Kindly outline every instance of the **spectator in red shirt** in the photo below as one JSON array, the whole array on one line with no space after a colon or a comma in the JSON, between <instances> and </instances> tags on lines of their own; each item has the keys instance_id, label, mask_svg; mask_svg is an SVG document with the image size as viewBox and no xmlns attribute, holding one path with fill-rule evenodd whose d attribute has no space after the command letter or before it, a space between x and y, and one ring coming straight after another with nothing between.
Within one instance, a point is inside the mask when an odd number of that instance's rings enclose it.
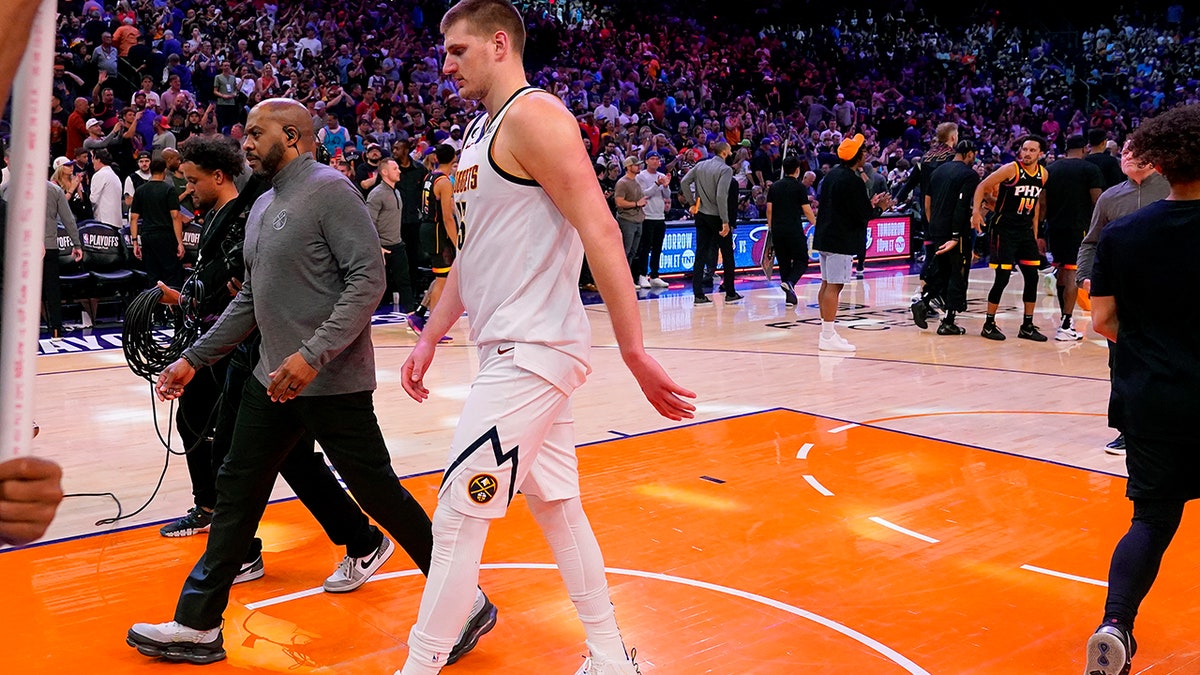
<instances>
[{"instance_id":1,"label":"spectator in red shirt","mask_svg":"<svg viewBox=\"0 0 1200 675\"><path fill-rule=\"evenodd\" d=\"M75 98L74 111L68 116L66 148L65 156L73 157L76 151L83 146L83 142L89 135L86 126L86 122L90 117L90 106L88 100L83 97Z\"/></svg>"}]
</instances>

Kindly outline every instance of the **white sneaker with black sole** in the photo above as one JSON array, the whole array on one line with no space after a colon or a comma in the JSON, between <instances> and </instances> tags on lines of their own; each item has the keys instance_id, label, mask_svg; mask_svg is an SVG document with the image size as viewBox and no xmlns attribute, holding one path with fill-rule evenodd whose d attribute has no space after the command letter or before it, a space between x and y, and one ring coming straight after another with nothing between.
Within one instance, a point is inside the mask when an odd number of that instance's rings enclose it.
<instances>
[{"instance_id":1,"label":"white sneaker with black sole","mask_svg":"<svg viewBox=\"0 0 1200 675\"><path fill-rule=\"evenodd\" d=\"M378 548L369 555L357 558L346 556L331 576L324 581L323 587L326 592L333 593L347 593L355 590L367 582L370 578L391 556L394 551L394 545L387 536L384 536Z\"/></svg>"},{"instance_id":2,"label":"white sneaker with black sole","mask_svg":"<svg viewBox=\"0 0 1200 675\"><path fill-rule=\"evenodd\" d=\"M127 633L127 644L146 656L170 661L206 664L217 662L226 658L223 642L221 627L205 631L193 629L172 621L159 624L136 623Z\"/></svg>"},{"instance_id":3,"label":"white sneaker with black sole","mask_svg":"<svg viewBox=\"0 0 1200 675\"><path fill-rule=\"evenodd\" d=\"M1066 328L1060 327L1056 329L1055 338L1056 341L1078 341L1083 339L1083 335L1079 333L1072 328Z\"/></svg>"}]
</instances>

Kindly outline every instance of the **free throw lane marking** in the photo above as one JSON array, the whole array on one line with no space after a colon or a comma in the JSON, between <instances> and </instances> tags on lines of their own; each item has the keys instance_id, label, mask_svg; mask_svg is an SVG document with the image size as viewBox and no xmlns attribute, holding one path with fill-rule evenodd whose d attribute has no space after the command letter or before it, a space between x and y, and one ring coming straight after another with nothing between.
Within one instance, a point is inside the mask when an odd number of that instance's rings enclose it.
<instances>
[{"instance_id":1,"label":"free throw lane marking","mask_svg":"<svg viewBox=\"0 0 1200 675\"><path fill-rule=\"evenodd\" d=\"M812 475L802 475L803 479L819 493L825 496L831 497L835 495L826 488Z\"/></svg>"},{"instance_id":2,"label":"free throw lane marking","mask_svg":"<svg viewBox=\"0 0 1200 675\"><path fill-rule=\"evenodd\" d=\"M834 428L829 430L829 433L839 433L861 426L856 423L851 423L845 425Z\"/></svg>"},{"instance_id":3,"label":"free throw lane marking","mask_svg":"<svg viewBox=\"0 0 1200 675\"><path fill-rule=\"evenodd\" d=\"M674 583L715 592L751 601L786 612L818 624L853 640L878 653L899 666L912 675L930 675L930 673L896 651L872 638L838 622L800 608L757 594L716 584L664 574L620 568L606 568L606 573ZM322 593L321 587L245 605L248 610L255 610ZM557 571L557 565L542 563L496 563L481 565L481 569L498 570L536 570ZM420 570L412 570L374 575L367 583L389 579L420 575Z\"/></svg>"},{"instance_id":4,"label":"free throw lane marking","mask_svg":"<svg viewBox=\"0 0 1200 675\"><path fill-rule=\"evenodd\" d=\"M1066 573L1026 564L1021 566L1021 569L1046 575L1102 587L1106 587L1109 585L1104 581L1098 580Z\"/></svg>"},{"instance_id":5,"label":"free throw lane marking","mask_svg":"<svg viewBox=\"0 0 1200 675\"><path fill-rule=\"evenodd\" d=\"M880 517L870 517L869 520L884 527L932 544L940 543L939 540L908 529L890 522Z\"/></svg>"},{"instance_id":6,"label":"free throw lane marking","mask_svg":"<svg viewBox=\"0 0 1200 675\"><path fill-rule=\"evenodd\" d=\"M796 455L796 459L802 460L807 459L808 454L815 445L811 443L804 443Z\"/></svg>"}]
</instances>

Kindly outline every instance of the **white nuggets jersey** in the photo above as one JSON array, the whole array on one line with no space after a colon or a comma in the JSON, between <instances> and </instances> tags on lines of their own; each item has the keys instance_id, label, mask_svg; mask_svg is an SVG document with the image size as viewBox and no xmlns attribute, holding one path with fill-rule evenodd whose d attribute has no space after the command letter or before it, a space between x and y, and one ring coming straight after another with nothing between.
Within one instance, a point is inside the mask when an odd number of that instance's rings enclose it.
<instances>
[{"instance_id":1,"label":"white nuggets jersey","mask_svg":"<svg viewBox=\"0 0 1200 675\"><path fill-rule=\"evenodd\" d=\"M460 295L470 318L470 339L482 348L501 343L514 343L516 365L536 373L568 392L581 385L589 371L590 326L577 289L584 248L578 234L537 182L507 174L495 162L491 154L495 136L509 107L521 97L542 90L526 87L517 91L494 115L485 112L467 126L453 189L459 236L459 249L456 261Z\"/></svg>"}]
</instances>

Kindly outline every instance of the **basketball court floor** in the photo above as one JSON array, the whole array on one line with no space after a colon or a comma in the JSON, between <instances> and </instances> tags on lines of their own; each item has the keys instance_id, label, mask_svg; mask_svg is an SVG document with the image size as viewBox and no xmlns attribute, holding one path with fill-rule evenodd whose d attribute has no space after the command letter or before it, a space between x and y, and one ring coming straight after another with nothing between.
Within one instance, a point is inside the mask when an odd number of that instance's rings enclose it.
<instances>
[{"instance_id":1,"label":"basketball court floor","mask_svg":"<svg viewBox=\"0 0 1200 675\"><path fill-rule=\"evenodd\" d=\"M605 554L617 616L645 674L785 675L790 673L1079 674L1086 639L1100 619L1109 555L1130 520L1122 459L1106 455L1107 348L1094 332L1080 343L1018 341L1020 280L1011 284L998 322L1011 338L999 344L980 338L981 305L961 318L968 335L944 338L912 326L906 305L920 282L900 269L872 273L843 292L839 331L859 348L853 357L817 353L816 283L802 286L800 308L786 308L779 289L747 280L744 303L695 308L681 283L640 303L648 348L682 384L699 392L697 419L678 425L656 416L621 363L603 305L591 305L594 374L574 399L584 502ZM150 661L123 643L133 622L170 620L181 583L204 548L205 536L169 540L158 536L158 525L187 511L192 499L184 460L172 456L160 493L143 512L112 526L93 523L117 514L108 496L66 499L44 544L0 554L5 599L0 638L7 673L162 673L193 668ZM234 588L224 630L229 660L205 668L205 673L390 673L402 664L423 581L402 551L357 592L335 597L319 590L341 555L281 483L261 525L267 575ZM63 464L68 493L115 493L127 514L151 496L165 461L154 423L165 432L170 413L125 366L119 350L92 350L83 340L38 359L37 451ZM496 629L447 673L573 673L583 660L583 634L541 535L518 495L508 518L493 525L480 581L501 611ZM451 434L477 362L463 320L425 378L434 396L421 406L408 399L398 384L399 368L415 339L402 325L377 325L378 413L397 473L430 512ZM1191 508L1140 616L1134 673L1200 673L1200 611L1195 607L1200 527ZM1041 292L1037 323L1052 337L1056 302ZM992 275L975 269L970 296L981 300Z\"/></svg>"}]
</instances>

